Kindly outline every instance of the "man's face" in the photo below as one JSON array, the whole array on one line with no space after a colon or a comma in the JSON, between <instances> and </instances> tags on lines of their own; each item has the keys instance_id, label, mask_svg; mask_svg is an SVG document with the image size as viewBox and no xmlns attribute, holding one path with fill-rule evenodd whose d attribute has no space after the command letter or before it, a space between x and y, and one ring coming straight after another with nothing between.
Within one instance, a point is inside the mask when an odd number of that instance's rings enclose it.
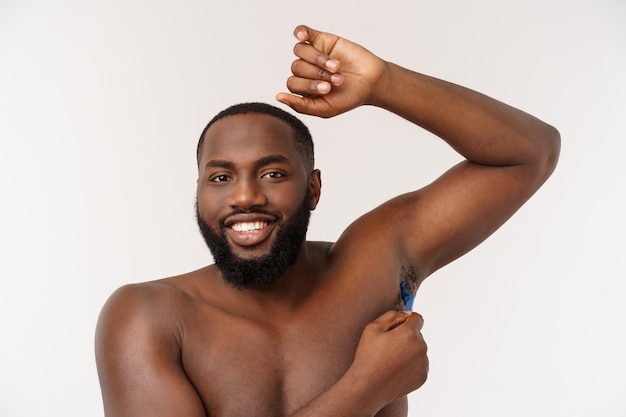
<instances>
[{"instance_id":1,"label":"man's face","mask_svg":"<svg viewBox=\"0 0 626 417\"><path fill-rule=\"evenodd\" d=\"M225 279L240 288L261 287L268 285L284 273L295 262L305 239L310 212L315 206L319 198L319 172L307 173L294 141L291 127L279 119L268 115L252 113L228 116L216 122L206 133L200 160L197 198L197 218L200 229Z\"/></svg>"}]
</instances>

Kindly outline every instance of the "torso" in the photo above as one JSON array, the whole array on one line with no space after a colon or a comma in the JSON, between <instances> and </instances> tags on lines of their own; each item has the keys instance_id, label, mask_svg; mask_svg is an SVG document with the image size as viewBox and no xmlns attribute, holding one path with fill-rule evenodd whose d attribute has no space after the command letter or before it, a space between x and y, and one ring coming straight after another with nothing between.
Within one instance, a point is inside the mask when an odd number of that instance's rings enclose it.
<instances>
[{"instance_id":1,"label":"torso","mask_svg":"<svg viewBox=\"0 0 626 417\"><path fill-rule=\"evenodd\" d=\"M308 245L319 257L317 280L311 291L301 303L287 314L275 313L252 315L248 306L238 305L238 300L206 289L214 278L213 266L190 274L164 281L181 291L180 301L176 304L179 326L181 345L180 362L187 376L198 392L209 416L287 416L305 405L339 380L352 363L355 350L365 325L384 312L397 307L398 286L388 284L399 280L371 276L382 273L388 274L393 265L380 265L381 258L355 262L341 259L329 260L326 254L328 245L317 243ZM406 397L383 408L377 416L407 416Z\"/></svg>"}]
</instances>

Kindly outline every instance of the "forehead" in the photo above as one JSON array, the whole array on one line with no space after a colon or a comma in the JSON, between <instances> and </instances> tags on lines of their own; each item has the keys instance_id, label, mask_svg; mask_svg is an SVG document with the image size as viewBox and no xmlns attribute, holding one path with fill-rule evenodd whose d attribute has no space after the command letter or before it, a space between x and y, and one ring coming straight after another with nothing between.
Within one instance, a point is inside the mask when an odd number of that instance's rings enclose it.
<instances>
[{"instance_id":1,"label":"forehead","mask_svg":"<svg viewBox=\"0 0 626 417\"><path fill-rule=\"evenodd\" d=\"M283 155L290 159L300 159L298 154L293 131L290 125L274 116L256 113L246 113L227 116L215 122L205 133L200 162L215 159L234 161L239 159L258 158L269 155Z\"/></svg>"}]
</instances>

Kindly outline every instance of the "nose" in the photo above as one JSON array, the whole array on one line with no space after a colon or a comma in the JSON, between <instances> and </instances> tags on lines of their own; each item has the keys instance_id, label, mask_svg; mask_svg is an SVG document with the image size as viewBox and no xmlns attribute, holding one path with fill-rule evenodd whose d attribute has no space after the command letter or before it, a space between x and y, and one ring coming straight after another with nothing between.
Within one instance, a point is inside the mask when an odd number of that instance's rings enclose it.
<instances>
[{"instance_id":1,"label":"nose","mask_svg":"<svg viewBox=\"0 0 626 417\"><path fill-rule=\"evenodd\" d=\"M232 207L237 207L243 209L249 209L256 206L264 206L267 202L266 197L262 191L260 185L255 182L254 180L241 178L234 183L233 187L228 199L228 204Z\"/></svg>"}]
</instances>

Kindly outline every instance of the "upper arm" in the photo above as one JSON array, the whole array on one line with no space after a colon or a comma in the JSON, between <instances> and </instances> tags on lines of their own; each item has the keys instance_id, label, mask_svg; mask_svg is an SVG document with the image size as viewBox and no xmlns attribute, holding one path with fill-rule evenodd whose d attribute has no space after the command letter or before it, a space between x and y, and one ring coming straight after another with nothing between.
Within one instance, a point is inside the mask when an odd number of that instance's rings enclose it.
<instances>
[{"instance_id":1,"label":"upper arm","mask_svg":"<svg viewBox=\"0 0 626 417\"><path fill-rule=\"evenodd\" d=\"M106 303L99 318L96 334L96 359L106 417L131 416L135 417L146 416L154 417L178 415L188 417L206 417L203 404L190 381L186 377L180 361L180 346L176 324L163 308L163 304L155 308L154 290L141 286L126 286L115 292Z\"/></svg>"},{"instance_id":2,"label":"upper arm","mask_svg":"<svg viewBox=\"0 0 626 417\"><path fill-rule=\"evenodd\" d=\"M375 209L356 221L346 232L346 240L366 240L368 246L375 245L386 251L392 248L391 254L400 265L412 265L418 272L420 281L438 269L466 253L483 241L496 230L524 204L547 178L538 173L536 167L522 165L508 166L490 166L464 161L451 169L431 184L419 190L398 196ZM360 230L368 231L361 236Z\"/></svg>"},{"instance_id":3,"label":"upper arm","mask_svg":"<svg viewBox=\"0 0 626 417\"><path fill-rule=\"evenodd\" d=\"M532 195L543 181L533 177L532 168L523 165L511 166L487 166L464 161L451 169L434 182L423 189L400 198L398 202L406 216L409 226L398 231L397 238L403 253L411 262L420 264L424 274L428 275L471 250L492 234L518 210Z\"/></svg>"}]
</instances>

